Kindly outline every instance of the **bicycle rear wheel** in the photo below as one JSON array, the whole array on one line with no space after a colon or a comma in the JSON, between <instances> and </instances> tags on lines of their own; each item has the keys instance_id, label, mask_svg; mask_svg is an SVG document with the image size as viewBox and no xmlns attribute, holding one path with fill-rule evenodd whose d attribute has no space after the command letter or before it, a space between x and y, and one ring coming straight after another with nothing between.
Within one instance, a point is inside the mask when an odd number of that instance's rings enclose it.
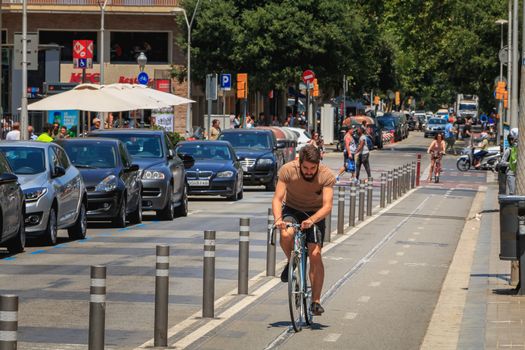
<instances>
[{"instance_id":1,"label":"bicycle rear wheel","mask_svg":"<svg viewBox=\"0 0 525 350\"><path fill-rule=\"evenodd\" d=\"M288 294L290 314L291 319L293 328L294 328L295 332L300 332L302 329L302 318L304 305L303 300L303 294L301 290L301 281L302 277L300 274L300 267L299 269L300 259L296 254L292 253L292 257L290 258L288 276Z\"/></svg>"},{"instance_id":2,"label":"bicycle rear wheel","mask_svg":"<svg viewBox=\"0 0 525 350\"><path fill-rule=\"evenodd\" d=\"M303 271L304 271L304 283L303 306L304 318L306 325L311 326L313 322L313 316L311 308L312 300L311 290L311 286L309 286L309 279L307 274L308 268L307 258L306 260Z\"/></svg>"}]
</instances>

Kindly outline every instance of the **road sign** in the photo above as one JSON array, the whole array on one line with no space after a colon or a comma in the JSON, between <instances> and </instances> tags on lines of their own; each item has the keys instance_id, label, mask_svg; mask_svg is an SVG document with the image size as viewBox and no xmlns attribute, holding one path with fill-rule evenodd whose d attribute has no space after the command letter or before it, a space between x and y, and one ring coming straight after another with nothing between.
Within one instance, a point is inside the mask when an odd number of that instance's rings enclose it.
<instances>
[{"instance_id":1,"label":"road sign","mask_svg":"<svg viewBox=\"0 0 525 350\"><path fill-rule=\"evenodd\" d=\"M91 58L74 58L73 60L73 64L75 69L92 69L93 67L93 59Z\"/></svg>"},{"instance_id":2,"label":"road sign","mask_svg":"<svg viewBox=\"0 0 525 350\"><path fill-rule=\"evenodd\" d=\"M207 74L206 79L206 100L217 100L217 74Z\"/></svg>"},{"instance_id":3,"label":"road sign","mask_svg":"<svg viewBox=\"0 0 525 350\"><path fill-rule=\"evenodd\" d=\"M28 70L33 71L38 69L38 33L27 33L27 54ZM22 33L14 33L14 70L22 70Z\"/></svg>"},{"instance_id":4,"label":"road sign","mask_svg":"<svg viewBox=\"0 0 525 350\"><path fill-rule=\"evenodd\" d=\"M145 72L140 72L137 77L137 80L139 84L143 85L147 85L149 81L149 77L147 73Z\"/></svg>"},{"instance_id":5,"label":"road sign","mask_svg":"<svg viewBox=\"0 0 525 350\"><path fill-rule=\"evenodd\" d=\"M86 68L87 66L87 59L83 58L82 58L80 59L79 60L79 68Z\"/></svg>"},{"instance_id":6,"label":"road sign","mask_svg":"<svg viewBox=\"0 0 525 350\"><path fill-rule=\"evenodd\" d=\"M302 75L303 82L306 84L312 84L315 78L315 73L311 70L305 70Z\"/></svg>"},{"instance_id":7,"label":"road sign","mask_svg":"<svg viewBox=\"0 0 525 350\"><path fill-rule=\"evenodd\" d=\"M221 74L220 79L220 86L222 90L226 91L230 91L232 86L231 78L231 74Z\"/></svg>"},{"instance_id":8,"label":"road sign","mask_svg":"<svg viewBox=\"0 0 525 350\"><path fill-rule=\"evenodd\" d=\"M84 58L93 58L93 41L91 40L74 40L73 43L73 58L83 59Z\"/></svg>"}]
</instances>

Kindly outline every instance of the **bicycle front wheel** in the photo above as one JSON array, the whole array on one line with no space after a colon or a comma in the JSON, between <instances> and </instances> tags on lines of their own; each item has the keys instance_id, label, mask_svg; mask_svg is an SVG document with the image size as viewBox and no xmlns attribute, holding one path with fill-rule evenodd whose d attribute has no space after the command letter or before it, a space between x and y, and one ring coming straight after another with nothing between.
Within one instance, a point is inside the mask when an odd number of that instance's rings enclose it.
<instances>
[{"instance_id":1,"label":"bicycle front wheel","mask_svg":"<svg viewBox=\"0 0 525 350\"><path fill-rule=\"evenodd\" d=\"M297 255L292 255L291 259L290 257L288 276L288 294L290 314L293 327L296 333L302 330L303 301L303 293L301 289L302 279L299 266L300 260Z\"/></svg>"}]
</instances>

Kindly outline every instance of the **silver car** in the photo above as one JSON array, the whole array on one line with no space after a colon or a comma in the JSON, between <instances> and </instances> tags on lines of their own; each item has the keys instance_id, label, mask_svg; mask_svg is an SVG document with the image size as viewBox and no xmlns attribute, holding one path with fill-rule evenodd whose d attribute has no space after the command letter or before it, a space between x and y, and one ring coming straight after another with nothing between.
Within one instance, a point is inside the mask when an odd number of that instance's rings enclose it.
<instances>
[{"instance_id":1,"label":"silver car","mask_svg":"<svg viewBox=\"0 0 525 350\"><path fill-rule=\"evenodd\" d=\"M12 169L17 176L25 196L26 204L25 218L26 234L30 236L40 236L48 243L54 246L57 242L57 229L67 229L69 237L75 239L82 239L86 237L87 225L87 218L86 213L87 201L86 190L79 170L71 164L67 155L61 147L52 143L25 141L5 141L0 143L0 150L6 157Z\"/></svg>"}]
</instances>

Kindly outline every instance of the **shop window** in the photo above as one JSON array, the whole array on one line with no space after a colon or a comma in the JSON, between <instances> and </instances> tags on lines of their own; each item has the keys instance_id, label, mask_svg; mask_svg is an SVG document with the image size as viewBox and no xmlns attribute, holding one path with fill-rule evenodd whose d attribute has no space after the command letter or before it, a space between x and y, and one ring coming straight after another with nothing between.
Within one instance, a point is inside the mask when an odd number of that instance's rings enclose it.
<instances>
[{"instance_id":1,"label":"shop window","mask_svg":"<svg viewBox=\"0 0 525 350\"><path fill-rule=\"evenodd\" d=\"M62 62L73 62L73 40L93 40L94 48L94 62L97 62L97 32L79 31L50 31L40 30L39 33L39 44L56 44L61 46L61 56L60 58Z\"/></svg>"},{"instance_id":2,"label":"shop window","mask_svg":"<svg viewBox=\"0 0 525 350\"><path fill-rule=\"evenodd\" d=\"M110 55L112 63L136 63L136 59L142 51L147 57L149 63L168 63L169 57L168 53L169 43L169 37L167 32L118 32L112 31L110 36L111 46Z\"/></svg>"}]
</instances>

